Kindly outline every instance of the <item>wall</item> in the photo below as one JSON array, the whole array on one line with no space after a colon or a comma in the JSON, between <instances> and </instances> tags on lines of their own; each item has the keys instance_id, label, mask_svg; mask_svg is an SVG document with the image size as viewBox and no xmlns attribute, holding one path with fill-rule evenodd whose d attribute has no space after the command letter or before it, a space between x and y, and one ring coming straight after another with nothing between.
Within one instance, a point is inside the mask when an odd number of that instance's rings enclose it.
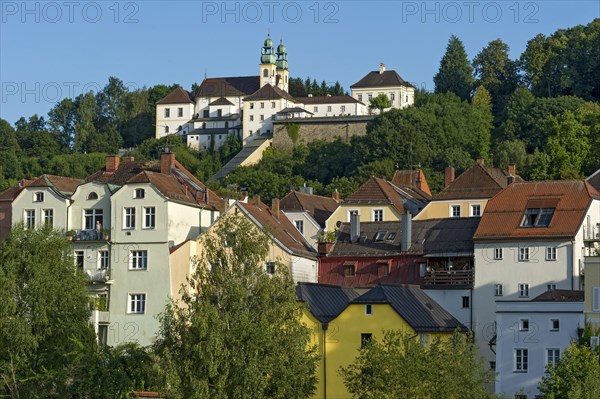
<instances>
[{"instance_id":1,"label":"wall","mask_svg":"<svg viewBox=\"0 0 600 399\"><path fill-rule=\"evenodd\" d=\"M593 311L593 287L600 288L600 256L594 256L592 257L585 257L585 306L584 310L586 319L591 325L593 330L600 329L600 311Z\"/></svg>"},{"instance_id":2,"label":"wall","mask_svg":"<svg viewBox=\"0 0 600 399\"><path fill-rule=\"evenodd\" d=\"M481 215L483 215L488 199L465 199L463 200L433 201L428 203L426 207L416 216L415 215L414 220L424 220L442 218L449 218L451 215L451 205L461 205L461 217L471 217L471 205L480 205Z\"/></svg>"},{"instance_id":3,"label":"wall","mask_svg":"<svg viewBox=\"0 0 600 399\"><path fill-rule=\"evenodd\" d=\"M190 103L184 104L160 104L156 106L156 125L155 138L165 137L167 135L177 133L180 126L184 126L193 116L194 104ZM183 116L178 118L178 109L183 107ZM165 118L165 110L170 109L170 116ZM165 126L169 126L169 133L165 132Z\"/></svg>"},{"instance_id":4,"label":"wall","mask_svg":"<svg viewBox=\"0 0 600 399\"><path fill-rule=\"evenodd\" d=\"M289 219L294 226L296 226L295 221L303 221L303 230L302 234L309 244L316 250L317 248L319 234L321 229L319 225L316 223L312 217L308 216L306 212L290 211L283 211L284 215Z\"/></svg>"},{"instance_id":5,"label":"wall","mask_svg":"<svg viewBox=\"0 0 600 399\"><path fill-rule=\"evenodd\" d=\"M17 224L25 221L25 210L35 210L35 227L43 225L43 209L52 209L54 217L53 227L59 229L66 229L67 225L67 212L68 200L63 197L58 195L54 190L48 187L26 187L21 192L14 200L12 206L12 223ZM43 202L38 202L34 201L34 196L36 192L44 193L44 198Z\"/></svg>"},{"instance_id":6,"label":"wall","mask_svg":"<svg viewBox=\"0 0 600 399\"><path fill-rule=\"evenodd\" d=\"M383 209L383 221L401 221L401 216L396 209L389 205L384 204L378 205L364 205L342 204L330 215L326 222L326 231L334 231L337 227L337 222L350 223L349 211L354 210L358 210L360 218L360 222L373 222L373 216L372 211L375 209Z\"/></svg>"},{"instance_id":7,"label":"wall","mask_svg":"<svg viewBox=\"0 0 600 399\"><path fill-rule=\"evenodd\" d=\"M352 97L364 103L368 107L370 103L369 95L373 98L377 97L380 94L384 94L391 100L393 94L395 100L392 100L392 108L403 108L414 104L414 88L403 86L398 87L382 87L360 88L352 89Z\"/></svg>"}]
</instances>

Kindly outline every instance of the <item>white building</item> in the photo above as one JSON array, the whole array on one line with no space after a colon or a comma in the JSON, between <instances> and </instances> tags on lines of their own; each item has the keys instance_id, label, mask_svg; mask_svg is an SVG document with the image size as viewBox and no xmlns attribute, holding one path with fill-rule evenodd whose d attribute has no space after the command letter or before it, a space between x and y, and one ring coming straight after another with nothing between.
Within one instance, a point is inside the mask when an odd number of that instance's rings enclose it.
<instances>
[{"instance_id":1,"label":"white building","mask_svg":"<svg viewBox=\"0 0 600 399\"><path fill-rule=\"evenodd\" d=\"M396 108L401 109L414 104L415 89L413 85L407 82L394 70L386 70L386 66L382 63L378 71L373 71L364 76L363 78L351 86L352 95L355 99L364 104L369 105L371 100L379 95L386 95L391 103L391 108Z\"/></svg>"},{"instance_id":2,"label":"white building","mask_svg":"<svg viewBox=\"0 0 600 399\"><path fill-rule=\"evenodd\" d=\"M533 399L539 396L538 386L549 363L556 364L564 350L573 342L577 340L584 327L584 300L582 291L554 290L542 294L529 301L496 301L496 369L497 373L496 394L519 399Z\"/></svg>"}]
</instances>

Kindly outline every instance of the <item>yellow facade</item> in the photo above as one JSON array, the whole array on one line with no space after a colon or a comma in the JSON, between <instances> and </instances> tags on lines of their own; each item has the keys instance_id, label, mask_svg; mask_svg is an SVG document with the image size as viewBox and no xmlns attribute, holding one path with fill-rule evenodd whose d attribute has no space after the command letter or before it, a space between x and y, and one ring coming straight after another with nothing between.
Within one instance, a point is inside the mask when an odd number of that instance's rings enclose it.
<instances>
[{"instance_id":1,"label":"yellow facade","mask_svg":"<svg viewBox=\"0 0 600 399\"><path fill-rule=\"evenodd\" d=\"M338 222L347 223L350 221L350 211L359 211L360 222L374 222L374 210L383 210L383 221L401 221L401 215L395 207L386 204L372 205L353 205L343 204L338 207L330 216L327 220L325 230L328 231L335 231L337 227Z\"/></svg>"},{"instance_id":2,"label":"yellow facade","mask_svg":"<svg viewBox=\"0 0 600 399\"><path fill-rule=\"evenodd\" d=\"M593 306L593 294L594 288L600 289L600 257L596 256L584 257L585 287L584 298L584 312L586 320L590 325L594 334L596 330L600 330L600 311L598 310L594 311Z\"/></svg>"},{"instance_id":3,"label":"yellow facade","mask_svg":"<svg viewBox=\"0 0 600 399\"><path fill-rule=\"evenodd\" d=\"M326 331L323 331L322 324L306 309L303 316L303 322L311 329L313 337L312 344L317 346L320 359L317 369L317 387L313 399L344 399L352 397L346 389L342 377L338 374L340 367L345 367L352 363L356 357L361 346L361 334L372 334L372 339L382 339L385 330L398 330L407 332L415 335L415 339L419 339L420 335L415 332L389 304L372 304L372 315L367 315L365 311L365 304L350 304L341 314L330 322ZM450 337L453 333L433 333L427 335L427 343L438 337Z\"/></svg>"},{"instance_id":4,"label":"yellow facade","mask_svg":"<svg viewBox=\"0 0 600 399\"><path fill-rule=\"evenodd\" d=\"M479 216L473 213L473 207L478 205L479 207L480 217L483 213L486 205L487 205L488 199L462 199L458 200L431 201L421 212L412 219L415 220L426 220L452 217L452 206L460 206L460 217L464 217Z\"/></svg>"}]
</instances>

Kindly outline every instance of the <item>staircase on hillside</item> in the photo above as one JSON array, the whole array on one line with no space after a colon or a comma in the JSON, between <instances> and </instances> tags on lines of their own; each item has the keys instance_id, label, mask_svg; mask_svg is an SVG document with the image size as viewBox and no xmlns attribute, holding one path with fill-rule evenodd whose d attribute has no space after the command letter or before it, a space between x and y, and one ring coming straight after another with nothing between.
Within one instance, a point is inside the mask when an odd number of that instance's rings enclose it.
<instances>
[{"instance_id":1,"label":"staircase on hillside","mask_svg":"<svg viewBox=\"0 0 600 399\"><path fill-rule=\"evenodd\" d=\"M223 166L221 170L211 177L212 179L219 180L223 180L225 176L239 166L247 166L256 163L260 160L265 149L272 145L272 136L264 136L260 136L255 139L244 146L240 152L230 160L227 164Z\"/></svg>"}]
</instances>

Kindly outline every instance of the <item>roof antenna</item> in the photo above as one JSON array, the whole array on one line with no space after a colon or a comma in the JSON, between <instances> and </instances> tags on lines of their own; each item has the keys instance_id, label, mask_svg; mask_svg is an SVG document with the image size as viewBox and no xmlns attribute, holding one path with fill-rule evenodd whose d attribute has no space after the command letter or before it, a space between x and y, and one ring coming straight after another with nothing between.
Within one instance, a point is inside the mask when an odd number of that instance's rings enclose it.
<instances>
[{"instance_id":1,"label":"roof antenna","mask_svg":"<svg viewBox=\"0 0 600 399\"><path fill-rule=\"evenodd\" d=\"M205 81L207 78L207 72L205 68L204 77Z\"/></svg>"}]
</instances>

